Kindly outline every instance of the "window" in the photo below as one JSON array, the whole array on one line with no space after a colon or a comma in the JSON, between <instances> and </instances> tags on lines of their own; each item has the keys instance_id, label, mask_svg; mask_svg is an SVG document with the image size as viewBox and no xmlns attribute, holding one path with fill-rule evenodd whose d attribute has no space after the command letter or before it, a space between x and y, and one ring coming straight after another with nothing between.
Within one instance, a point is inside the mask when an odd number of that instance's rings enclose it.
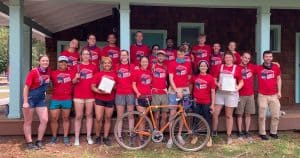
<instances>
[{"instance_id":1,"label":"window","mask_svg":"<svg viewBox=\"0 0 300 158\"><path fill-rule=\"evenodd\" d=\"M181 43L186 41L187 42L191 44L189 45L193 45L197 44L197 39L199 34L203 34L204 32L204 23L178 23L177 28L178 26L177 35L177 45L180 45Z\"/></svg>"},{"instance_id":2,"label":"window","mask_svg":"<svg viewBox=\"0 0 300 158\"><path fill-rule=\"evenodd\" d=\"M280 52L281 50L281 26L279 25L271 25L270 30L270 50L272 50L274 52Z\"/></svg>"}]
</instances>

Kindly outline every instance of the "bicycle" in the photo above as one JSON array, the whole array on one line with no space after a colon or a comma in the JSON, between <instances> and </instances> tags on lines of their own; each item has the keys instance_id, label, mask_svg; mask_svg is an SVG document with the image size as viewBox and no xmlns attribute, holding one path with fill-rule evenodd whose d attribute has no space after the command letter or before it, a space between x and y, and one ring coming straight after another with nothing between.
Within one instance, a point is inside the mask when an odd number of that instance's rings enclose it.
<instances>
[{"instance_id":1,"label":"bicycle","mask_svg":"<svg viewBox=\"0 0 300 158\"><path fill-rule=\"evenodd\" d=\"M162 142L164 137L163 133L169 126L172 122L171 131L171 137L175 145L184 151L197 151L202 149L207 143L210 137L211 132L209 125L205 119L201 115L194 113L187 113L181 102L179 105L171 106L178 109L176 115L171 118L164 126L159 129L156 124L153 113L153 109L170 108L170 105L156 106L148 106L146 110L142 113L135 111L126 113L119 119L117 121L114 128L114 134L117 141L119 145L127 149L132 150L136 150L141 149L147 146L151 140L156 143ZM184 140L184 144L176 139L181 135ZM133 127L129 128L130 121L135 123ZM148 116L149 113L150 119ZM182 98L182 102L184 102Z\"/></svg>"}]
</instances>

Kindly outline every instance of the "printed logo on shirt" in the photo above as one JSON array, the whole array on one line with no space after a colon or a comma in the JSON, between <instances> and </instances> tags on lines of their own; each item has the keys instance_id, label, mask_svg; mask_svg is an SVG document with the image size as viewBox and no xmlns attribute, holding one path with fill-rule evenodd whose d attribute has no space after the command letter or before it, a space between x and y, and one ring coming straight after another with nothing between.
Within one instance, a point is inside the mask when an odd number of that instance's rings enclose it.
<instances>
[{"instance_id":1,"label":"printed logo on shirt","mask_svg":"<svg viewBox=\"0 0 300 158\"><path fill-rule=\"evenodd\" d=\"M196 53L196 57L199 58L204 58L208 56L207 51L205 50L198 50Z\"/></svg>"},{"instance_id":2,"label":"printed logo on shirt","mask_svg":"<svg viewBox=\"0 0 300 158\"><path fill-rule=\"evenodd\" d=\"M275 78L275 74L273 70L269 70L265 69L261 71L261 77L262 79L266 79L266 80Z\"/></svg>"},{"instance_id":3,"label":"printed logo on shirt","mask_svg":"<svg viewBox=\"0 0 300 158\"><path fill-rule=\"evenodd\" d=\"M40 85L46 84L50 83L50 76L48 75L40 75L39 79L40 83Z\"/></svg>"},{"instance_id":4,"label":"printed logo on shirt","mask_svg":"<svg viewBox=\"0 0 300 158\"><path fill-rule=\"evenodd\" d=\"M216 66L217 65L221 65L222 63L222 59L218 57L212 57L211 60L211 65Z\"/></svg>"},{"instance_id":5,"label":"printed logo on shirt","mask_svg":"<svg viewBox=\"0 0 300 158\"><path fill-rule=\"evenodd\" d=\"M71 66L76 65L78 63L77 58L70 56L68 58L68 65Z\"/></svg>"},{"instance_id":6,"label":"printed logo on shirt","mask_svg":"<svg viewBox=\"0 0 300 158\"><path fill-rule=\"evenodd\" d=\"M57 76L57 82L60 83L66 83L71 82L71 79L70 74L63 73L59 73Z\"/></svg>"},{"instance_id":7,"label":"printed logo on shirt","mask_svg":"<svg viewBox=\"0 0 300 158\"><path fill-rule=\"evenodd\" d=\"M92 57L91 55L91 60L98 60L99 57L97 52L93 51L91 51Z\"/></svg>"},{"instance_id":8,"label":"printed logo on shirt","mask_svg":"<svg viewBox=\"0 0 300 158\"><path fill-rule=\"evenodd\" d=\"M83 79L89 79L93 77L93 74L91 70L85 68L81 70L80 71L80 78Z\"/></svg>"},{"instance_id":9,"label":"printed logo on shirt","mask_svg":"<svg viewBox=\"0 0 300 158\"><path fill-rule=\"evenodd\" d=\"M155 57L151 59L151 63L154 64L158 63L157 62L157 57L156 59Z\"/></svg>"},{"instance_id":10,"label":"printed logo on shirt","mask_svg":"<svg viewBox=\"0 0 300 158\"><path fill-rule=\"evenodd\" d=\"M182 65L178 65L176 68L176 75L181 76L188 74L187 73L187 68L186 67Z\"/></svg>"},{"instance_id":11,"label":"printed logo on shirt","mask_svg":"<svg viewBox=\"0 0 300 158\"><path fill-rule=\"evenodd\" d=\"M119 58L119 56L118 51L114 50L109 50L108 52L108 56L111 58Z\"/></svg>"},{"instance_id":12,"label":"printed logo on shirt","mask_svg":"<svg viewBox=\"0 0 300 158\"><path fill-rule=\"evenodd\" d=\"M124 68L120 68L118 71L118 73L117 73L119 78L126 78L131 76L131 74L128 69Z\"/></svg>"},{"instance_id":13,"label":"printed logo on shirt","mask_svg":"<svg viewBox=\"0 0 300 158\"><path fill-rule=\"evenodd\" d=\"M136 59L139 60L144 56L144 51L137 51L136 54Z\"/></svg>"},{"instance_id":14,"label":"printed logo on shirt","mask_svg":"<svg viewBox=\"0 0 300 158\"><path fill-rule=\"evenodd\" d=\"M151 79L150 75L146 74L142 74L141 77L141 83L147 85L151 83Z\"/></svg>"},{"instance_id":15,"label":"printed logo on shirt","mask_svg":"<svg viewBox=\"0 0 300 158\"><path fill-rule=\"evenodd\" d=\"M165 78L166 76L166 70L161 68L154 68L153 76L156 78Z\"/></svg>"},{"instance_id":16,"label":"printed logo on shirt","mask_svg":"<svg viewBox=\"0 0 300 158\"><path fill-rule=\"evenodd\" d=\"M243 68L241 72L242 74L242 78L244 79L248 79L252 77L253 75L250 69L244 68Z\"/></svg>"},{"instance_id":17,"label":"printed logo on shirt","mask_svg":"<svg viewBox=\"0 0 300 158\"><path fill-rule=\"evenodd\" d=\"M195 87L198 89L207 89L208 86L206 85L208 84L207 81L201 79L197 79L196 81L195 79Z\"/></svg>"},{"instance_id":18,"label":"printed logo on shirt","mask_svg":"<svg viewBox=\"0 0 300 158\"><path fill-rule=\"evenodd\" d=\"M187 62L191 62L191 58L189 56L185 56L185 61Z\"/></svg>"},{"instance_id":19,"label":"printed logo on shirt","mask_svg":"<svg viewBox=\"0 0 300 158\"><path fill-rule=\"evenodd\" d=\"M170 51L166 51L167 59L167 60L171 61L169 60L175 60L175 56L174 52Z\"/></svg>"}]
</instances>

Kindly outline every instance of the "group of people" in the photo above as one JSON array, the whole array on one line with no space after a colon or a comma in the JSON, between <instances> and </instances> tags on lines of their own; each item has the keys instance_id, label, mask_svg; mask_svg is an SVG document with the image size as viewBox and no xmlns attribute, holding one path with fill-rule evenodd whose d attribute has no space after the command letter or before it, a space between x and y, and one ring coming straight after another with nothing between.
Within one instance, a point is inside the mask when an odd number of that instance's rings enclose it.
<instances>
[{"instance_id":1,"label":"group of people","mask_svg":"<svg viewBox=\"0 0 300 158\"><path fill-rule=\"evenodd\" d=\"M158 45L154 45L150 48L143 43L143 33L139 31L135 35L135 43L131 45L130 50L122 50L116 45L117 41L115 34L109 34L107 39L108 43L104 48L100 49L96 44L96 37L92 34L87 37L88 44L79 50L79 41L75 39L71 40L67 49L62 52L58 58L58 70L49 70L49 58L46 54L39 58L39 66L31 70L28 75L25 84L23 95L24 134L28 149L38 149L43 148L42 140L47 126L48 118L48 108L45 102L45 95L48 86L51 81L53 89L49 108L50 112L50 121L52 136L50 143L55 144L57 141L58 121L61 114L63 122L63 143L69 146L70 111L73 106L75 113L74 127L75 135L74 146L80 145L80 134L83 116L85 116L86 138L88 144L102 144L111 145L109 134L111 126L111 119L115 107L118 119L124 114L125 110L144 112L149 105L169 105L169 108L163 108L154 112L157 127L165 125L168 119L175 115L177 110L174 105L178 105L178 98L188 95L194 99L195 104L192 108L195 112L203 116L210 125L212 132L212 136L217 136L218 120L221 110L225 106L227 143L231 145L232 141L233 113L237 114L238 136L250 138L251 115L255 114L254 85L256 75L258 82L258 98L259 134L262 140L269 140L265 129L266 111L269 107L271 114L270 137L277 139L277 128L279 123L281 88L281 75L279 63L273 62L273 55L271 51L263 52L263 63L259 65L251 64L251 53L247 51L241 54L237 51L235 42L229 42L228 47L225 52L221 52L221 44L215 43L211 46L206 44L206 35L199 35L197 45L190 47L189 43L185 42L176 49L172 39L166 39L167 48L163 49ZM37 141L33 143L31 133L32 116L35 109L40 119ZM98 87L104 77L116 82L111 92L103 91ZM173 143L170 136L166 147L171 148ZM95 129L96 140L92 138L93 125ZM178 134L179 143L184 143L183 138ZM243 132L243 116L245 116L245 129ZM129 121L129 126L134 126L134 121ZM211 137L207 145L211 146L212 142ZM94 112L96 117L95 124L93 116ZM103 137L100 132L103 126ZM121 138L121 130L118 134Z\"/></svg>"}]
</instances>

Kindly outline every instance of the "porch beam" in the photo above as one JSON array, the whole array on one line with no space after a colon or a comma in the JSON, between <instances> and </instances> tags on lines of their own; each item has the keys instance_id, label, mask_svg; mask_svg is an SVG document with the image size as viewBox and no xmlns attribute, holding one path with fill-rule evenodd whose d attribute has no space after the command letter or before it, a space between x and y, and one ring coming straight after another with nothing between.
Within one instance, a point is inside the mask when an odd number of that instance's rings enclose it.
<instances>
[{"instance_id":1,"label":"porch beam","mask_svg":"<svg viewBox=\"0 0 300 158\"><path fill-rule=\"evenodd\" d=\"M10 81L9 87L10 91L9 98L10 96L9 107L9 111L8 118L20 118L20 112L22 101L22 90L21 83L24 82L20 79L22 79L21 66L22 68L22 60L23 44L23 29L24 19L23 15L24 11L24 1L22 0L10 0L9 3L10 3L9 8L10 12L9 14L10 18L9 23L9 59L10 71L9 75Z\"/></svg>"},{"instance_id":2,"label":"porch beam","mask_svg":"<svg viewBox=\"0 0 300 158\"><path fill-rule=\"evenodd\" d=\"M24 24L25 24L35 29L49 37L53 37L53 33L47 29L31 19L30 17L23 16L24 18ZM3 14L9 15L9 7L1 2L0 3L0 12L5 13Z\"/></svg>"},{"instance_id":3,"label":"porch beam","mask_svg":"<svg viewBox=\"0 0 300 158\"><path fill-rule=\"evenodd\" d=\"M121 49L125 49L129 51L130 45L130 6L128 1L126 0L125 0L120 3L119 13L120 11L120 43Z\"/></svg>"},{"instance_id":4,"label":"porch beam","mask_svg":"<svg viewBox=\"0 0 300 158\"><path fill-rule=\"evenodd\" d=\"M256 59L257 64L261 64L263 61L263 52L270 49L270 18L271 16L270 9L271 11L270 6L262 6L257 8L257 14L256 33L256 50L257 54Z\"/></svg>"}]
</instances>

